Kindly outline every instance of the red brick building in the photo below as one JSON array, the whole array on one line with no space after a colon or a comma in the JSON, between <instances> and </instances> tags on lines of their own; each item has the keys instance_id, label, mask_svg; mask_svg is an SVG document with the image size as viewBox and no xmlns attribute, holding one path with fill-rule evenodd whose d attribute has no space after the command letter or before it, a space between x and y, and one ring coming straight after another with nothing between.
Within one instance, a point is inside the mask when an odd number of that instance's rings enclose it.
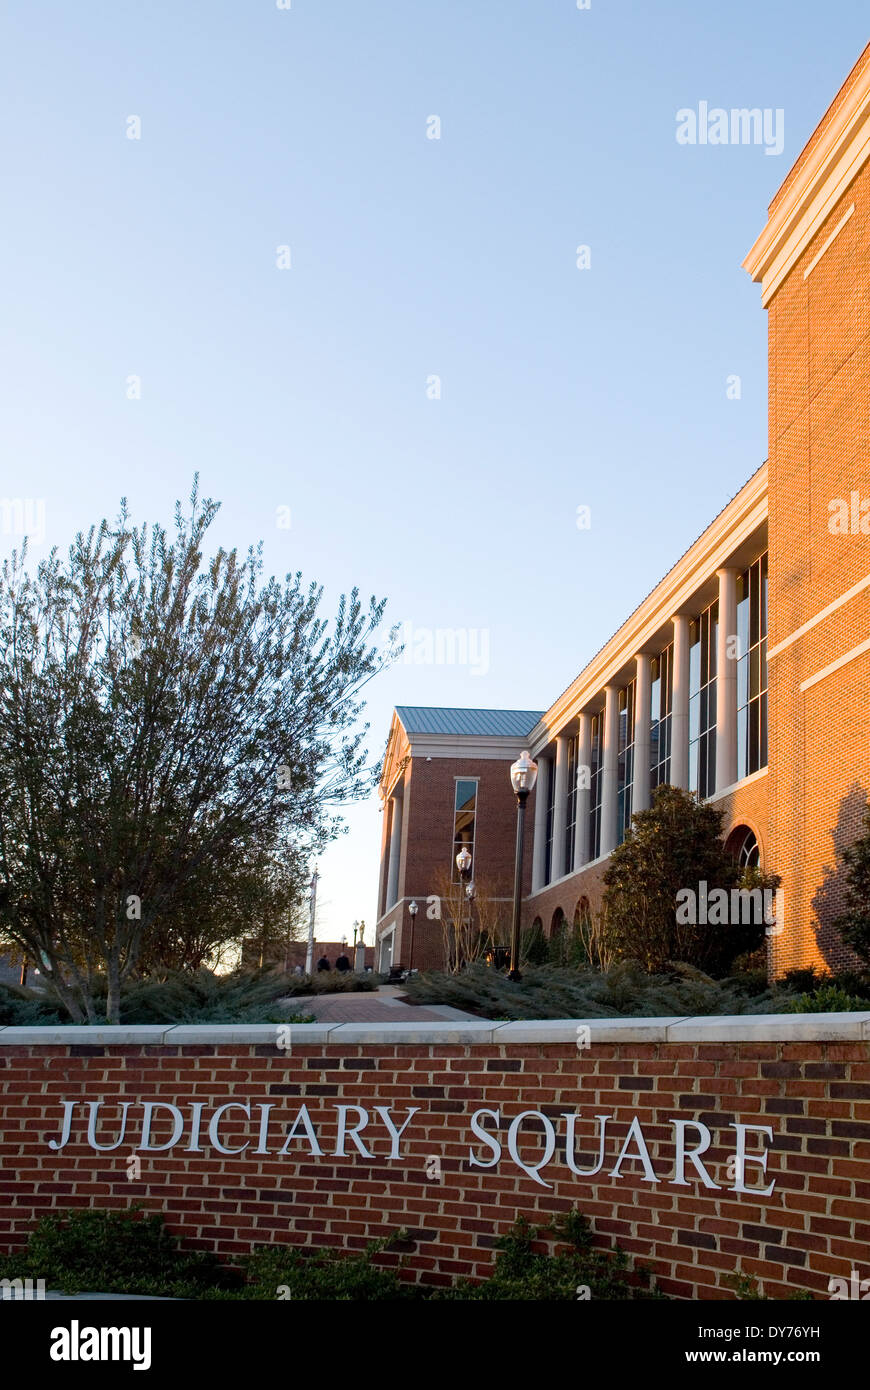
<instances>
[{"instance_id":1,"label":"red brick building","mask_svg":"<svg viewBox=\"0 0 870 1390\"><path fill-rule=\"evenodd\" d=\"M842 850L858 836L870 786L870 279L870 52L868 46L770 205L767 223L743 264L761 289L769 317L769 456L758 470L542 716L496 711L396 711L381 783L385 811L377 937L378 961L406 959L411 894L422 908L452 865L461 818L459 780L473 784L474 875L510 882L514 854L515 806L507 774L510 763L525 746L539 764L538 785L530 801L523 919L548 933L596 908L608 858L660 782L691 789L723 810L725 836L735 854L781 876L783 888L775 929L768 935L772 973L815 961L832 969L852 962L832 923L843 904ZM421 965L437 963L437 935L429 924Z\"/></svg>"},{"instance_id":2,"label":"red brick building","mask_svg":"<svg viewBox=\"0 0 870 1390\"><path fill-rule=\"evenodd\" d=\"M496 913L506 914L512 899L515 850L516 803L506 771L523 750L528 731L541 717L539 712L438 709L399 707L394 713L381 780L383 819L376 950L377 967L383 971L392 963L410 964L411 932L410 903L417 902L413 959L414 968L441 967L450 944L450 923L465 895L455 864L455 856L464 845L472 852L474 884ZM527 842L524 890L531 885L531 844Z\"/></svg>"}]
</instances>

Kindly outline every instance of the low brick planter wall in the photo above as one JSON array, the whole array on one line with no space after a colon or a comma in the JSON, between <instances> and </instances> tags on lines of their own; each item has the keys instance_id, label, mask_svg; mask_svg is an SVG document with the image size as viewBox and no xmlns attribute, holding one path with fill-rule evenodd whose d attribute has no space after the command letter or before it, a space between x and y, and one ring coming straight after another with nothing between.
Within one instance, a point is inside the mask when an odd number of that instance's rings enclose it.
<instances>
[{"instance_id":1,"label":"low brick planter wall","mask_svg":"<svg viewBox=\"0 0 870 1390\"><path fill-rule=\"evenodd\" d=\"M723 1276L741 1271L755 1276L771 1298L806 1289L826 1298L831 1276L870 1278L870 1014L493 1023L0 1029L0 1247L20 1247L37 1216L61 1207L125 1208L134 1201L165 1214L169 1227L189 1244L232 1258L263 1242L296 1242L358 1250L369 1240L406 1227L407 1277L447 1284L457 1275L483 1276L491 1269L494 1242L522 1211L536 1224L576 1207L589 1217L603 1246L613 1241L652 1268L663 1291L681 1298L732 1298Z\"/></svg>"}]
</instances>

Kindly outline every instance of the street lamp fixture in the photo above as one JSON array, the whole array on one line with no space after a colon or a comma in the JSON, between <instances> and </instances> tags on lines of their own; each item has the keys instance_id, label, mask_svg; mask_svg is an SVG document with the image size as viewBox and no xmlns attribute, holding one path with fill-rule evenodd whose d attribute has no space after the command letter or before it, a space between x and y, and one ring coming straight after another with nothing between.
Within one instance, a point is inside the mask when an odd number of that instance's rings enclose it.
<instances>
[{"instance_id":1,"label":"street lamp fixture","mask_svg":"<svg viewBox=\"0 0 870 1390\"><path fill-rule=\"evenodd\" d=\"M472 880L465 885L465 892L468 903L468 927L466 940L470 951L473 926L473 907L476 891L475 882Z\"/></svg>"},{"instance_id":2,"label":"street lamp fixture","mask_svg":"<svg viewBox=\"0 0 870 1390\"><path fill-rule=\"evenodd\" d=\"M528 750L524 750L519 759L511 766L510 775L511 783L517 799L517 828L510 966L508 978L518 982L522 978L519 968L521 896L522 883L525 811L527 799L534 788L537 776L537 765L530 757Z\"/></svg>"},{"instance_id":3,"label":"street lamp fixture","mask_svg":"<svg viewBox=\"0 0 870 1390\"><path fill-rule=\"evenodd\" d=\"M408 975L412 974L413 968L414 939L415 927L415 921L418 910L418 906L415 900L412 900L408 909L411 920L411 928L410 945Z\"/></svg>"},{"instance_id":4,"label":"street lamp fixture","mask_svg":"<svg viewBox=\"0 0 870 1390\"><path fill-rule=\"evenodd\" d=\"M466 845L456 855L456 864L467 895L472 865L472 856ZM455 948L455 966L458 972L461 956L461 937L463 912L460 905L459 920L454 926Z\"/></svg>"}]
</instances>

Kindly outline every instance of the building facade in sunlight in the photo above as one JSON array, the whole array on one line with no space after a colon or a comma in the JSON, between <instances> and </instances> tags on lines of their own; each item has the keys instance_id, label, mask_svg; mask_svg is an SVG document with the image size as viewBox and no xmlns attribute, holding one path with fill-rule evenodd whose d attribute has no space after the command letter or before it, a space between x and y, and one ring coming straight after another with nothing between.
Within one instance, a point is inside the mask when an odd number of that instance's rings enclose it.
<instances>
[{"instance_id":1,"label":"building facade in sunlight","mask_svg":"<svg viewBox=\"0 0 870 1390\"><path fill-rule=\"evenodd\" d=\"M737 858L782 876L781 908L769 944L772 973L813 962L835 969L853 962L832 924L843 906L842 850L859 836L870 785L870 52L868 46L771 203L766 224L743 264L760 287L769 322L769 448L765 462L545 712L396 709L380 785L384 814L376 953L379 968L409 959L411 901L416 901L414 966L444 964L444 931L436 911L456 879L455 854L466 843L473 856L472 876L482 897L509 905L513 876L516 812L507 770L525 746L539 764L538 783L529 803L522 919L550 934L598 909L608 858L661 782L692 790L721 809L726 843Z\"/></svg>"}]
</instances>

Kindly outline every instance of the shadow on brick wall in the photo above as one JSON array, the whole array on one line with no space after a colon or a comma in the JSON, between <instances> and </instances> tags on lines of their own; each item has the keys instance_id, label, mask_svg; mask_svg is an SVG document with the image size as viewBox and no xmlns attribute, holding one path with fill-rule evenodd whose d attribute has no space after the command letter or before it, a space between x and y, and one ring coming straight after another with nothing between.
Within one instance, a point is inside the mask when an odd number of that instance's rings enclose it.
<instances>
[{"instance_id":1,"label":"shadow on brick wall","mask_svg":"<svg viewBox=\"0 0 870 1390\"><path fill-rule=\"evenodd\" d=\"M867 792L859 783L855 783L841 802L836 826L831 835L836 858L834 868L825 868L823 879L811 900L816 919L815 932L819 951L831 971L860 968L861 964L857 956L844 944L833 922L845 910L847 879L842 854L861 836L868 799Z\"/></svg>"}]
</instances>

